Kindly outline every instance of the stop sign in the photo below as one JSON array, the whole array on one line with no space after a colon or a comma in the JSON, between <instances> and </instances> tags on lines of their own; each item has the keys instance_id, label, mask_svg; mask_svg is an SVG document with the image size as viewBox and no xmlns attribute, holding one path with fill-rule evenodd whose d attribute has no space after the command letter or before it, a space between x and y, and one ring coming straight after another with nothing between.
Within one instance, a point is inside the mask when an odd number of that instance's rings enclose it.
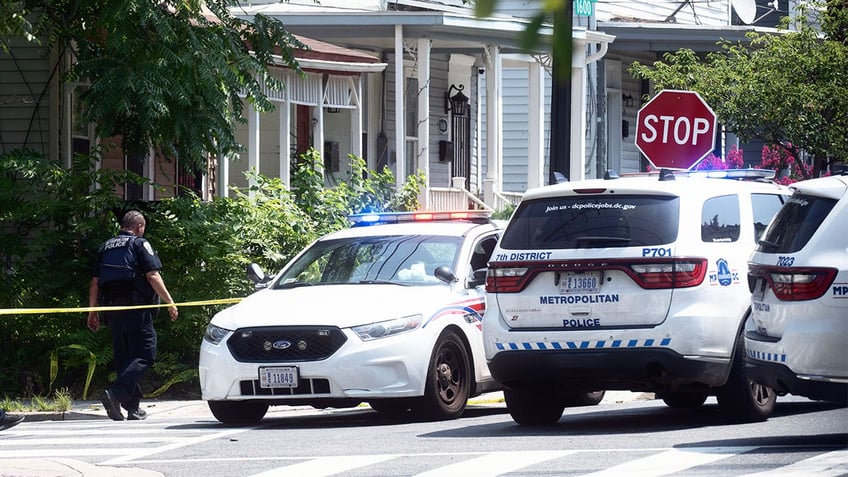
<instances>
[{"instance_id":1,"label":"stop sign","mask_svg":"<svg viewBox=\"0 0 848 477\"><path fill-rule=\"evenodd\" d=\"M717 118L715 114L698 93L693 91L663 90L638 111L635 143L638 148L656 168L681 169L689 170L714 150Z\"/></svg>"}]
</instances>

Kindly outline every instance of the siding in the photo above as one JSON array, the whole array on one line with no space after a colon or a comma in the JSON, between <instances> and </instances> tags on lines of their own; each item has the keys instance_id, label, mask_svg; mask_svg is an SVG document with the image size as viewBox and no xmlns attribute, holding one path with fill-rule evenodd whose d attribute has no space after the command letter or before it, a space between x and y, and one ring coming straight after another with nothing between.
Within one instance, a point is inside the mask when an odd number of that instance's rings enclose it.
<instances>
[{"instance_id":1,"label":"siding","mask_svg":"<svg viewBox=\"0 0 848 477\"><path fill-rule=\"evenodd\" d=\"M10 52L0 50L0 82L3 86L0 95L0 154L16 149L28 148L46 156L49 152L50 137L49 102L50 63L43 57L41 48L36 45L16 39L8 39Z\"/></svg>"}]
</instances>

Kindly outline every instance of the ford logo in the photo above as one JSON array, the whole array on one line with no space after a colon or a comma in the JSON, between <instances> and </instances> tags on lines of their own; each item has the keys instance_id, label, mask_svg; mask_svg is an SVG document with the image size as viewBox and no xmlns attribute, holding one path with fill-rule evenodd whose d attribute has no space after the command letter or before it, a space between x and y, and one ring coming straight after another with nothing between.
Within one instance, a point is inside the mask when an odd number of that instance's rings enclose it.
<instances>
[{"instance_id":1,"label":"ford logo","mask_svg":"<svg viewBox=\"0 0 848 477\"><path fill-rule=\"evenodd\" d=\"M278 350L282 350L286 349L290 347L292 343L286 340L277 340L279 341L275 341L272 345L273 348Z\"/></svg>"}]
</instances>

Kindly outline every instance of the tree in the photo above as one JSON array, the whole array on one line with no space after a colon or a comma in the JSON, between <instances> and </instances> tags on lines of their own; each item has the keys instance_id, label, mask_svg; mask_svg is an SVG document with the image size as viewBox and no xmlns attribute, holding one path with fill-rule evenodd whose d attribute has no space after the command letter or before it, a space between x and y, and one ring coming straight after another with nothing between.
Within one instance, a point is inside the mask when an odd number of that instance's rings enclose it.
<instances>
[{"instance_id":1,"label":"tree","mask_svg":"<svg viewBox=\"0 0 848 477\"><path fill-rule=\"evenodd\" d=\"M700 58L691 50L684 49L664 55L664 59L649 66L638 63L631 65L630 72L634 77L651 80L657 89L681 89L698 91L713 108L721 122L744 141L758 139L791 153L797 172L805 171L802 152L812 155L814 160L811 176L820 173L829 163L848 161L848 80L848 44L844 41L848 18L842 11L846 0L829 0L826 10L822 3L800 7L795 23L784 17L779 34L748 33L749 45L720 41L721 50ZM822 36L816 26L820 10L828 15L827 33L838 37Z\"/></svg>"},{"instance_id":2,"label":"tree","mask_svg":"<svg viewBox=\"0 0 848 477\"><path fill-rule=\"evenodd\" d=\"M5 37L20 37L33 42L35 38L32 34L32 26L26 16L28 12L25 8L23 1L4 1L0 2L0 50L5 51L9 50Z\"/></svg>"},{"instance_id":3,"label":"tree","mask_svg":"<svg viewBox=\"0 0 848 477\"><path fill-rule=\"evenodd\" d=\"M233 17L228 10L235 0L167 0L159 2L140 0L24 0L22 11L33 13L34 33L44 44L45 50L71 54L74 60L65 80L86 82L90 85L82 97L84 119L95 124L97 137L121 136L123 150L129 157L144 160L151 147L191 169L203 168L207 154L228 155L239 149L233 127L236 122L244 122L242 94L261 112L274 109L263 91L263 85L278 90L283 86L269 74L268 65L274 63L289 66L299 71L292 49L305 47L283 28L279 21L260 15L249 21Z\"/></svg>"}]
</instances>

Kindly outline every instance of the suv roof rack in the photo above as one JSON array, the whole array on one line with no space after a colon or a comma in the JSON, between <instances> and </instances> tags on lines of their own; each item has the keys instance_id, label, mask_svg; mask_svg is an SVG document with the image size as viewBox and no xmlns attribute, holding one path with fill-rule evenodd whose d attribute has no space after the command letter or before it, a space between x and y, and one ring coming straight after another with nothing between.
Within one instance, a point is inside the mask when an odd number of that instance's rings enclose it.
<instances>
[{"instance_id":1,"label":"suv roof rack","mask_svg":"<svg viewBox=\"0 0 848 477\"><path fill-rule=\"evenodd\" d=\"M431 222L442 221L462 221L478 223L489 223L492 212L485 210L465 210L461 211L424 211L402 212L385 212L352 214L347 217L353 227L395 223Z\"/></svg>"},{"instance_id":2,"label":"suv roof rack","mask_svg":"<svg viewBox=\"0 0 848 477\"><path fill-rule=\"evenodd\" d=\"M774 170L749 168L747 169L736 169L694 170L690 171L684 170L674 170L662 168L662 169L648 172L628 173L622 174L623 177L646 176L658 176L659 181L674 180L676 176L685 177L695 177L718 178L738 180L765 181L770 181L774 179L776 174Z\"/></svg>"}]
</instances>

